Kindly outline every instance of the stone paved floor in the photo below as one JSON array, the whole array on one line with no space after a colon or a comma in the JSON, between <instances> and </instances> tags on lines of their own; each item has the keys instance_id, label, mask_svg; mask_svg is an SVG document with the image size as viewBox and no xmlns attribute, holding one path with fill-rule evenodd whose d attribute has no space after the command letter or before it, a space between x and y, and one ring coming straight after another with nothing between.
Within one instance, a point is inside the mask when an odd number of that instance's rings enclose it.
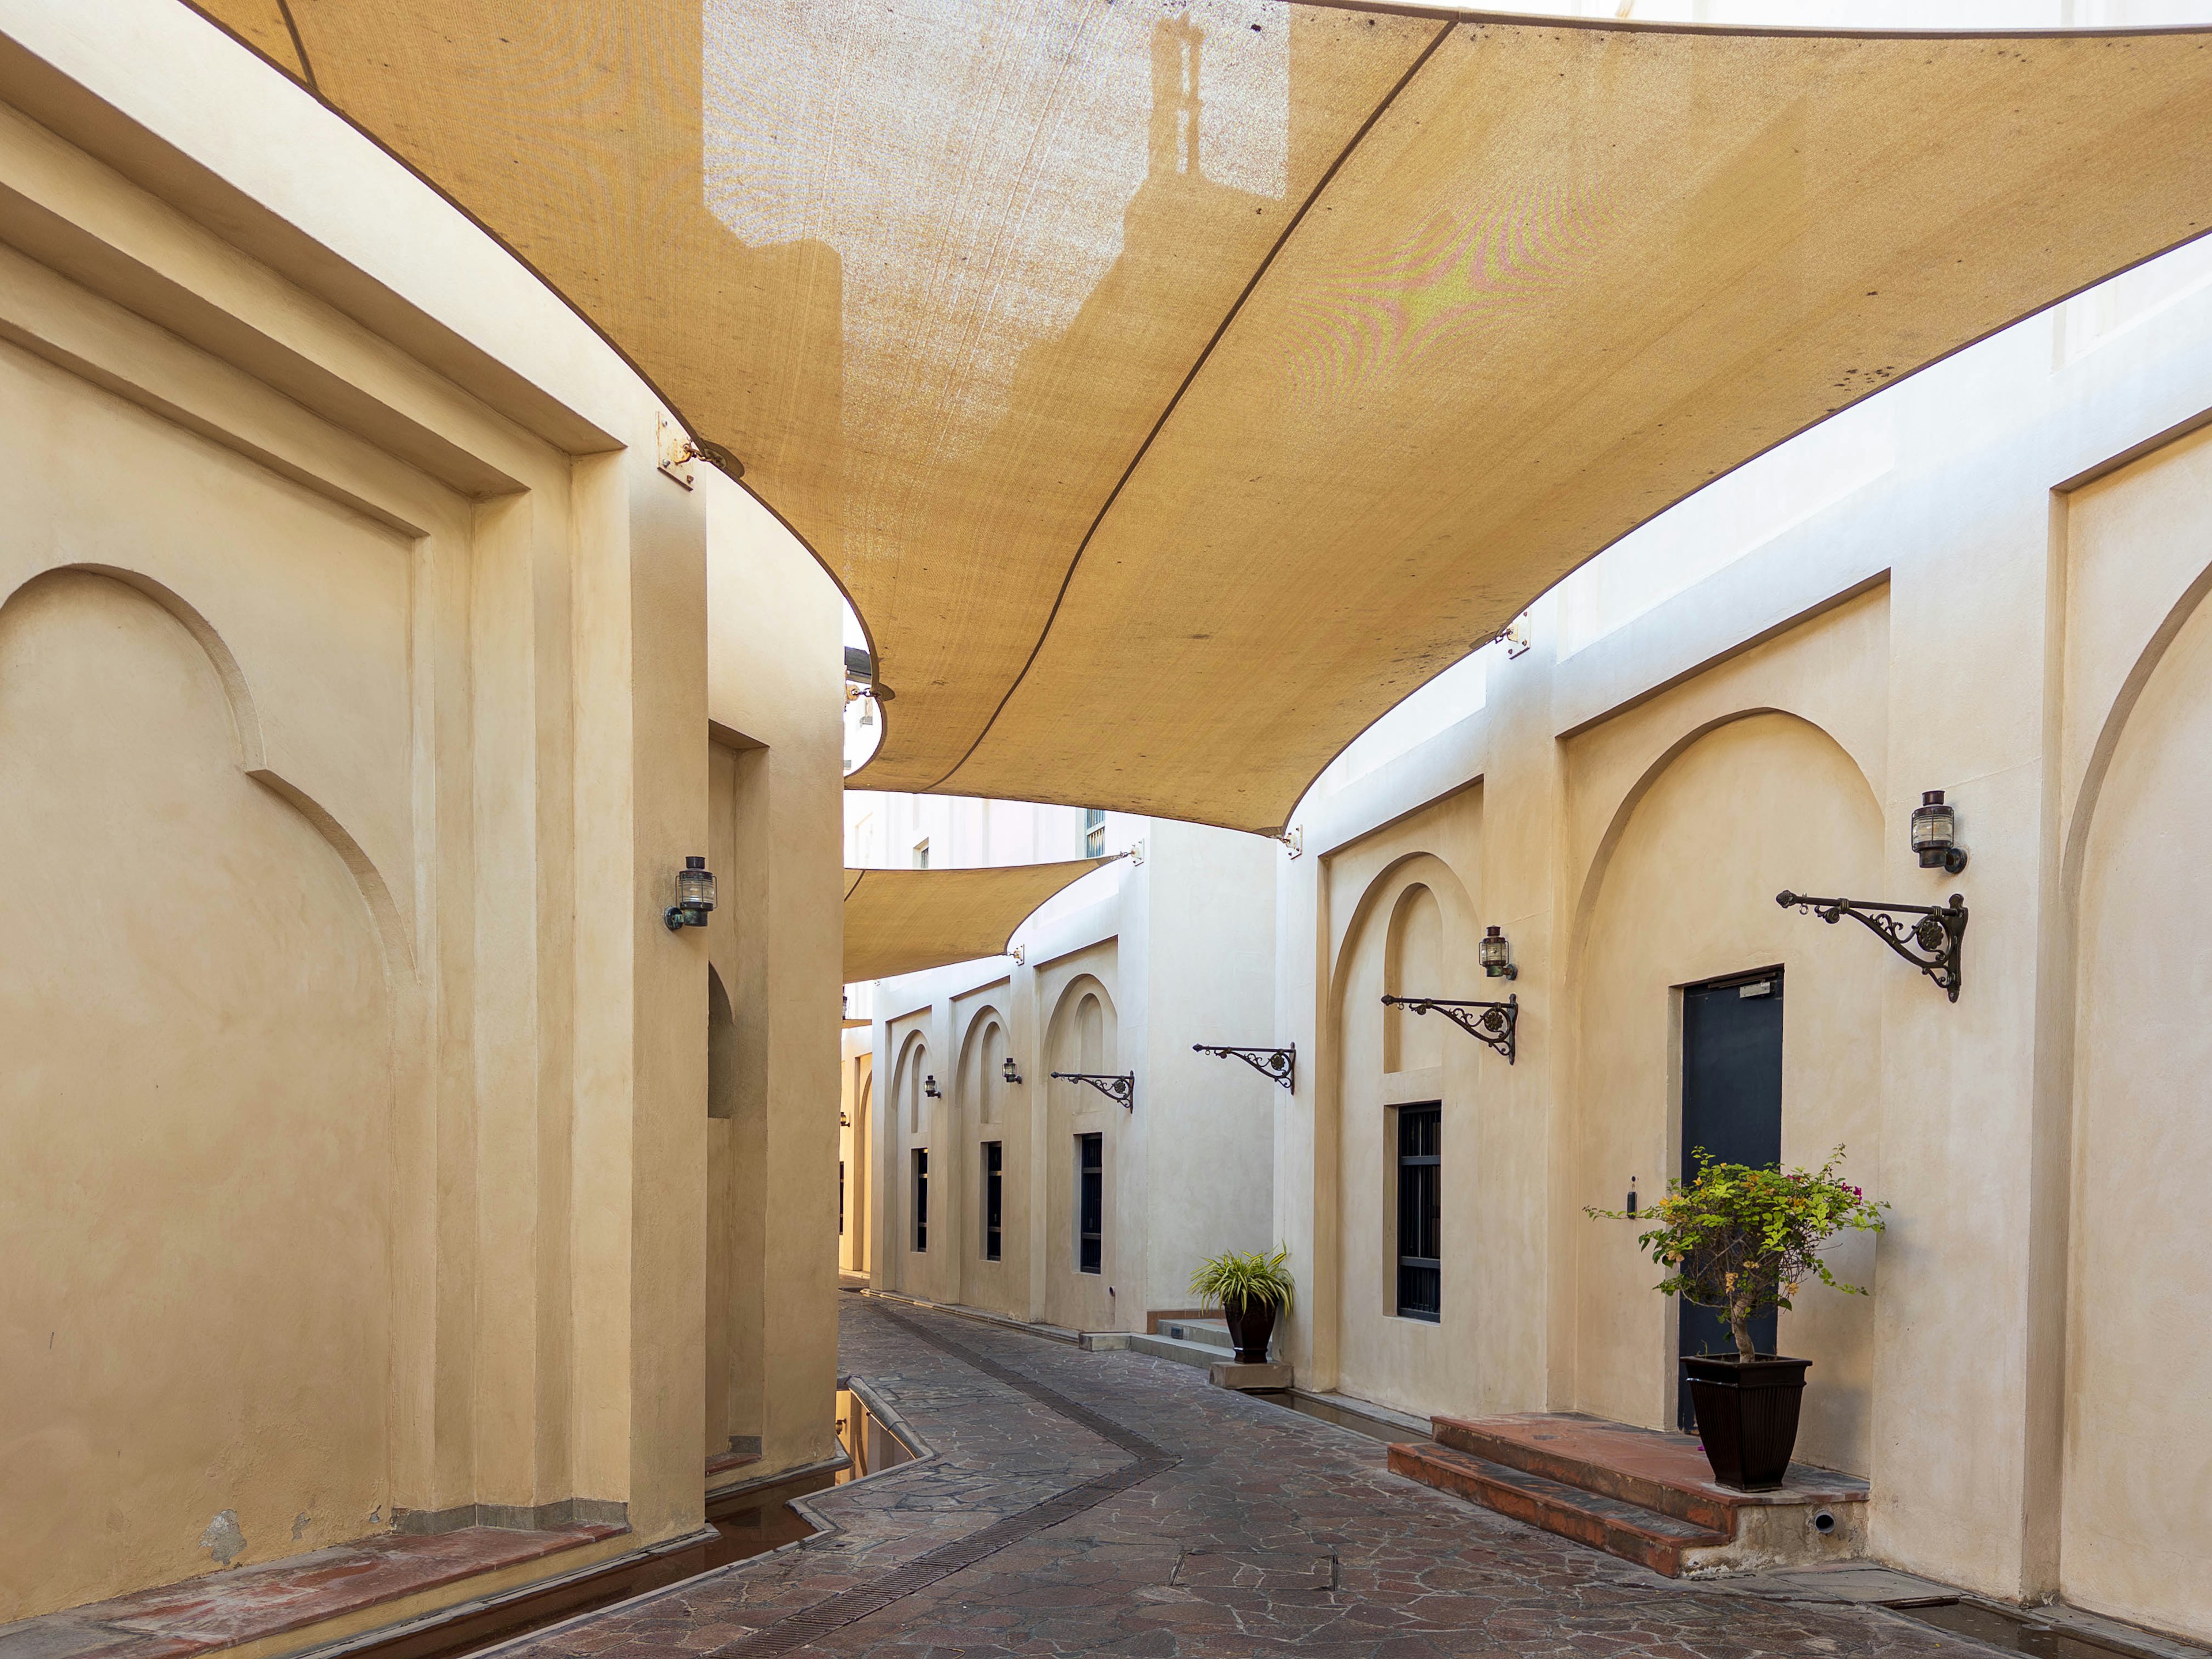
<instances>
[{"instance_id":1,"label":"stone paved floor","mask_svg":"<svg viewBox=\"0 0 2212 1659\"><path fill-rule=\"evenodd\" d=\"M842 1297L842 1359L930 1444L934 1455L809 1500L837 1530L512 1644L500 1659L641 1659L648 1655L830 1654L903 1659L1100 1654L1202 1659L1263 1655L1400 1659L1453 1655L1733 1659L1766 1655L1984 1655L1988 1652L1875 1609L1781 1603L1716 1586L1678 1583L1388 1474L1380 1442L1209 1385L1200 1370L1129 1352L1093 1354L970 1322Z\"/></svg>"}]
</instances>

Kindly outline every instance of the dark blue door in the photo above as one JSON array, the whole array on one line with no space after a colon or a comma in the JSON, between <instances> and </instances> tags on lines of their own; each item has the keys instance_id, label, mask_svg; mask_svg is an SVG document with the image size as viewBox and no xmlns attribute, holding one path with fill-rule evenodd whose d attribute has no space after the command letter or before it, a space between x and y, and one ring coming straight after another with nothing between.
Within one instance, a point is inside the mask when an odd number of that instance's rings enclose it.
<instances>
[{"instance_id":1,"label":"dark blue door","mask_svg":"<svg viewBox=\"0 0 2212 1659\"><path fill-rule=\"evenodd\" d=\"M1686 1181L1695 1173L1694 1151L1702 1147L1715 1161L1756 1165L1778 1165L1781 1146L1783 979L1779 969L1767 975L1688 988L1683 993L1683 1057L1681 1176ZM1734 1352L1734 1340L1722 1312L1682 1301L1680 1305L1680 1353ZM1771 1308L1753 1320L1753 1335L1760 1352L1775 1352L1778 1316ZM1678 1414L1684 1431L1694 1431L1694 1420L1686 1376L1678 1382Z\"/></svg>"}]
</instances>

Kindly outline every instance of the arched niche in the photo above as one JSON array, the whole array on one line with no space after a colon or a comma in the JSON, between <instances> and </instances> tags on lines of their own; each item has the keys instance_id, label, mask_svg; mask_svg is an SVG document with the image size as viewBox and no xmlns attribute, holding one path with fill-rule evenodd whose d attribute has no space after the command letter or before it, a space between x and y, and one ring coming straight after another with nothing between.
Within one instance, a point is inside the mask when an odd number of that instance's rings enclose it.
<instances>
[{"instance_id":1,"label":"arched niche","mask_svg":"<svg viewBox=\"0 0 2212 1659\"><path fill-rule=\"evenodd\" d=\"M2069 1296L2059 1568L2063 1595L2086 1607L2139 1622L2212 1638L2212 1590L2203 1565L2212 1555L2212 1428L2204 1408L2212 1395L2212 1121L2204 1082L2212 1066L2212 612L2200 580L2185 598L2189 608L2152 640L2101 735L2067 863L2076 891Z\"/></svg>"},{"instance_id":2,"label":"arched niche","mask_svg":"<svg viewBox=\"0 0 2212 1659\"><path fill-rule=\"evenodd\" d=\"M1381 1005L1384 993L1449 998L1483 997L1470 943L1476 932L1474 903L1450 866L1431 851L1408 851L1376 872L1357 900L1337 957L1331 1002L1336 1074L1334 1117L1316 1113L1317 1160L1334 1165L1334 1235L1316 1234L1335 1288L1333 1307L1313 1297L1302 1316L1334 1322L1340 1388L1415 1410L1475 1413L1485 1401L1468 1358L1483 1318L1487 1193L1492 1176L1480 1103L1483 1057L1490 1052L1437 1015L1412 1016ZM1442 1318L1435 1322L1403 1316L1397 1311L1397 1112L1431 1104L1439 1109L1443 1228Z\"/></svg>"},{"instance_id":3,"label":"arched niche","mask_svg":"<svg viewBox=\"0 0 2212 1659\"><path fill-rule=\"evenodd\" d=\"M1445 988L1443 910L1433 890L1417 882L1404 888L1390 911L1384 956L1385 992L1394 996L1454 996L1460 994ZM1384 1071L1390 1072L1437 1067L1443 1062L1443 1021L1436 1016L1413 1016L1392 1006L1383 1011Z\"/></svg>"},{"instance_id":4,"label":"arched niche","mask_svg":"<svg viewBox=\"0 0 2212 1659\"><path fill-rule=\"evenodd\" d=\"M0 612L0 1163L14 1177L0 1324L49 1339L3 1345L0 1379L14 1432L0 1514L9 1537L114 1537L114 1516L131 1516L128 1540L94 1553L97 1576L44 1586L55 1601L76 1602L204 1571L207 1516L234 1510L254 1560L356 1536L362 1516L389 1507L394 1028L387 942L329 827L248 771L258 743L240 734L240 677L219 636L155 584L73 568L26 582ZM148 1363L99 1365L98 1353L137 1355Z\"/></svg>"},{"instance_id":5,"label":"arched niche","mask_svg":"<svg viewBox=\"0 0 2212 1659\"><path fill-rule=\"evenodd\" d=\"M1047 1246L1045 1258L1047 1318L1072 1328L1114 1328L1119 1314L1111 1286L1120 1231L1116 1188L1121 1176L1120 1151L1129 1113L1091 1085L1059 1079L1048 1082L1045 1158ZM1118 1020L1112 994L1096 975L1085 973L1074 975L1055 997L1047 1026L1046 1052L1048 1071L1107 1075L1119 1073ZM1079 1271L1078 1136L1099 1135L1103 1170L1102 1270L1095 1274Z\"/></svg>"},{"instance_id":6,"label":"arched niche","mask_svg":"<svg viewBox=\"0 0 2212 1659\"><path fill-rule=\"evenodd\" d=\"M738 1096L738 1033L732 1003L718 971L711 963L708 970L708 1115L710 1119L725 1120L735 1118Z\"/></svg>"},{"instance_id":7,"label":"arched niche","mask_svg":"<svg viewBox=\"0 0 2212 1659\"><path fill-rule=\"evenodd\" d=\"M1007 1087L1000 1070L1008 1050L1006 1018L995 1006L987 1004L972 1012L967 1026L960 1074L961 1107L971 1123L978 1127L998 1127L1004 1118L1004 1098Z\"/></svg>"},{"instance_id":8,"label":"arched niche","mask_svg":"<svg viewBox=\"0 0 2212 1659\"><path fill-rule=\"evenodd\" d=\"M1647 1196L1680 1170L1680 987L1779 967L1784 1001L1782 1148L1784 1164L1817 1165L1834 1145L1847 1145L1850 1178L1881 1192L1879 1048L1884 984L1902 965L1861 928L1822 926L1774 903L1778 890L1878 895L1883 872L1881 811L1869 782L1850 755L1820 727L1794 714L1757 709L1705 724L1672 745L1629 793L1607 830L1569 953L1577 1048L1567 1200L1573 1206L1619 1206L1632 1177ZM1635 1248L1633 1226L1592 1221L1573 1226L1577 1409L1656 1427L1674 1422L1676 1309L1651 1292L1652 1266ZM1808 1461L1863 1473L1871 1462L1874 1304L1815 1285L1781 1319L1784 1352L1813 1358L1820 1385L1807 1394L1798 1446ZM1830 1261L1846 1281L1873 1285L1876 1255L1871 1235L1850 1235L1832 1249Z\"/></svg>"}]
</instances>

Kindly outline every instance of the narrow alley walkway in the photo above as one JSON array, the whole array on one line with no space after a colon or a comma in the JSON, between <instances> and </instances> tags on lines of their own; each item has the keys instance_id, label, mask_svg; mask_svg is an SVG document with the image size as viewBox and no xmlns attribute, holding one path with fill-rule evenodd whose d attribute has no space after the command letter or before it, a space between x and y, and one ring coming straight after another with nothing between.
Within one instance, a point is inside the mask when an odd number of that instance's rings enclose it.
<instances>
[{"instance_id":1,"label":"narrow alley walkway","mask_svg":"<svg viewBox=\"0 0 2212 1659\"><path fill-rule=\"evenodd\" d=\"M515 1644L501 1659L640 1659L647 1655L1025 1655L1241 1656L1283 1653L1401 1659L1449 1654L1688 1656L1974 1653L1981 1650L1879 1611L1771 1601L1718 1586L1678 1583L1388 1474L1380 1443L1210 1385L1198 1370L1128 1352L1091 1354L976 1323L846 1297L842 1307L842 1359L928 1444L928 1456L809 1501L836 1530Z\"/></svg>"}]
</instances>

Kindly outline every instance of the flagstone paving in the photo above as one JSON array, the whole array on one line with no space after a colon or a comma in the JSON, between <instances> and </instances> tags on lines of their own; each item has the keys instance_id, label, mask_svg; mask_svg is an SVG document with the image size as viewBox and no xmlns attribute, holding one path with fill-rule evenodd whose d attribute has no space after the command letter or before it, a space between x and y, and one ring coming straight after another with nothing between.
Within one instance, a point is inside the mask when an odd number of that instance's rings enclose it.
<instances>
[{"instance_id":1,"label":"flagstone paving","mask_svg":"<svg viewBox=\"0 0 2212 1659\"><path fill-rule=\"evenodd\" d=\"M1576 1659L1753 1659L1753 1656L1984 1655L1984 1650L1877 1609L1772 1601L1712 1583L1683 1583L1534 1529L1386 1472L1382 1443L1211 1385L1198 1370L1127 1352L1093 1354L984 1324L842 1297L840 1358L929 1445L929 1456L807 1500L830 1529L794 1547L724 1569L514 1644L501 1659L635 1659L678 1652L736 1659L782 1653L934 1659L1112 1655L1178 1659L1309 1655L1322 1659L1413 1659L1446 1655L1574 1656Z\"/></svg>"}]
</instances>

